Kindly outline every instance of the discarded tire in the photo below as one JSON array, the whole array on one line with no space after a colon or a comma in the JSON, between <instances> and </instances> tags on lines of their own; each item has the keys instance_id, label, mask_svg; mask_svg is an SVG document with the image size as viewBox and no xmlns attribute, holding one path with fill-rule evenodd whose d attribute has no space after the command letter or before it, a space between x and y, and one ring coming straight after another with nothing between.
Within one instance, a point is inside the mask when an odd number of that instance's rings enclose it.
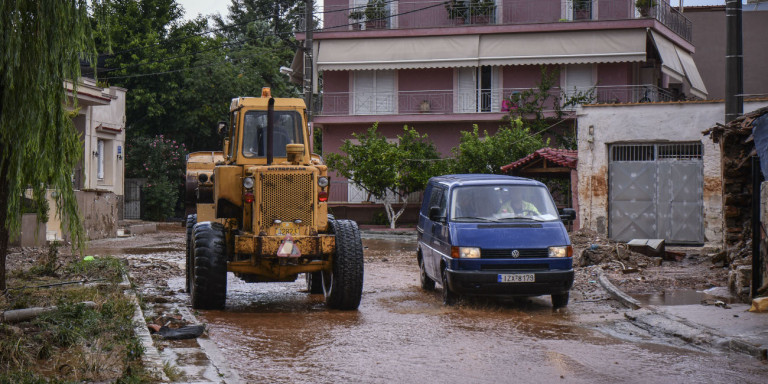
<instances>
[{"instance_id":1,"label":"discarded tire","mask_svg":"<svg viewBox=\"0 0 768 384\"><path fill-rule=\"evenodd\" d=\"M361 299L363 284L363 250L358 227L354 221L344 220L332 220L330 224L335 235L336 247L336 252L333 258L331 272L322 272L322 285L328 307L335 309L354 310L358 308Z\"/></svg>"},{"instance_id":2,"label":"discarded tire","mask_svg":"<svg viewBox=\"0 0 768 384\"><path fill-rule=\"evenodd\" d=\"M227 265L223 227L220 223L203 222L193 225L193 244L194 266L193 281L191 294L193 309L220 309L224 307L226 296L226 285Z\"/></svg>"}]
</instances>

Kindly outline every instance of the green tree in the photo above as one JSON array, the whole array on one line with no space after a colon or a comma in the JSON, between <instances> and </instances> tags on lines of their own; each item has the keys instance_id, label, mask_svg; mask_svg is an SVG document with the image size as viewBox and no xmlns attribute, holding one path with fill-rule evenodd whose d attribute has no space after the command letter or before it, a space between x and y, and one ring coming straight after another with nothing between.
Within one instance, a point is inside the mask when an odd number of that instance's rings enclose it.
<instances>
[{"instance_id":1,"label":"green tree","mask_svg":"<svg viewBox=\"0 0 768 384\"><path fill-rule=\"evenodd\" d=\"M56 214L61 217L66 229L72 236L74 246L82 249L84 238L71 178L75 166L82 156L82 146L78 134L70 117L70 110L76 107L76 100L70 103L63 85L67 81L72 81L75 86L80 75L80 59L84 57L92 61L96 58L86 0L56 1L17 0L0 2L0 37L3 49L0 55L0 181L0 278L0 290L6 290L5 263L9 237L17 234L20 228L22 197L26 189L30 190L39 214L45 216L45 190L50 187L58 193Z\"/></svg>"},{"instance_id":2,"label":"green tree","mask_svg":"<svg viewBox=\"0 0 768 384\"><path fill-rule=\"evenodd\" d=\"M462 131L459 146L452 149L454 156L451 166L452 173L484 173L489 174L500 173L500 167L515 161L549 144L549 140L544 140L540 134L533 133L530 128L525 127L522 119L518 118L509 122L508 126L502 126L495 134L491 135L485 130L480 136L478 125L474 125L473 132Z\"/></svg>"},{"instance_id":3,"label":"green tree","mask_svg":"<svg viewBox=\"0 0 768 384\"><path fill-rule=\"evenodd\" d=\"M327 159L328 166L377 199L382 200L391 228L395 228L397 221L404 211L408 202L407 198L409 194L422 190L429 178L443 173L445 166L433 144L426 135L419 134L415 129L405 126L402 134L398 136L398 142L391 143L377 131L378 126L375 124L365 132L352 134L360 142L356 144L349 139L345 140L340 149L346 156L335 153L328 154ZM400 209L395 211L393 203L401 203Z\"/></svg>"},{"instance_id":4,"label":"green tree","mask_svg":"<svg viewBox=\"0 0 768 384\"><path fill-rule=\"evenodd\" d=\"M147 183L143 189L144 205L143 209L145 218L150 220L161 221L174 215L175 208L182 209L177 204L184 189L185 160L188 153L184 143L179 143L175 140L160 135L153 138L140 137L127 144L127 177L147 178Z\"/></svg>"},{"instance_id":5,"label":"green tree","mask_svg":"<svg viewBox=\"0 0 768 384\"><path fill-rule=\"evenodd\" d=\"M541 134L562 123L567 112L577 105L593 102L595 98L595 87L587 90L569 89L557 89L556 84L559 77L559 68L549 71L546 66L541 66L541 80L537 86L520 92L511 94L509 98L502 102L509 108L507 119L514 120L518 119L524 121L526 126L535 134ZM569 134L564 135L556 132L548 133L554 137L559 144L570 149L576 149L575 135Z\"/></svg>"}]
</instances>

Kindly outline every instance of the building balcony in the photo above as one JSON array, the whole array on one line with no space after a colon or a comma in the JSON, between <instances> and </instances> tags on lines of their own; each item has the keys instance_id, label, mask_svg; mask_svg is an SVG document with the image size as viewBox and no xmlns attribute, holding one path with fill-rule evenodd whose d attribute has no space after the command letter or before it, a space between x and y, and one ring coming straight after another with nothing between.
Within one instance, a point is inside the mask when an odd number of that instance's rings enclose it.
<instances>
[{"instance_id":1,"label":"building balcony","mask_svg":"<svg viewBox=\"0 0 768 384\"><path fill-rule=\"evenodd\" d=\"M690 43L692 38L692 23L686 17L664 0L650 1L654 4L646 8L635 7L635 0L437 0L418 1L406 0L403 1L382 2L379 8L375 9L365 6L349 9L349 1L326 1L323 28L321 32L365 31L426 28L460 27L490 25L536 24L644 19L655 19Z\"/></svg>"},{"instance_id":2,"label":"building balcony","mask_svg":"<svg viewBox=\"0 0 768 384\"><path fill-rule=\"evenodd\" d=\"M318 115L322 117L345 116L371 116L404 115L416 116L425 115L473 115L507 113L519 107L510 101L513 94L521 94L530 88L506 88L508 89L482 90L475 92L455 92L451 90L429 90L390 92L328 92L322 93L317 107ZM651 85L624 85L620 86L600 86L583 89L564 90L557 88L550 91L551 96L544 106L544 110L553 111L555 102L561 102L566 97L578 92L591 95L591 103L597 104L618 103L636 103L674 101L675 97L670 91Z\"/></svg>"}]
</instances>

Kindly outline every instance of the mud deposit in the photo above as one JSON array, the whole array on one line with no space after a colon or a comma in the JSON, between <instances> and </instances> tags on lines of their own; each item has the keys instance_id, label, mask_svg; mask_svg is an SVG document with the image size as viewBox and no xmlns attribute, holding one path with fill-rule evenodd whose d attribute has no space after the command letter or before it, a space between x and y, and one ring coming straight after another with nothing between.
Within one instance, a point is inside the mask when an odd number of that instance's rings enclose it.
<instances>
[{"instance_id":1,"label":"mud deposit","mask_svg":"<svg viewBox=\"0 0 768 384\"><path fill-rule=\"evenodd\" d=\"M720 382L763 383L767 371L765 363L742 356L702 350L662 339L625 321L622 308L609 300L594 282L594 268L579 268L570 304L565 310L553 311L548 296L515 301L481 300L464 301L455 307L443 307L439 287L433 292L423 292L418 285L418 269L415 259L416 244L413 236L364 236L365 256L365 279L362 303L358 311L336 311L326 309L322 295L308 295L302 278L293 283L247 284L229 274L227 304L225 311L195 311L198 318L208 324L208 336L220 349L230 367L246 382L295 383L467 383L532 382L603 383L626 382L658 383L681 382ZM93 252L108 252L128 259L133 279L145 295L188 305L189 297L181 292L184 282L184 232L166 232L122 240L104 241L92 244Z\"/></svg>"}]
</instances>

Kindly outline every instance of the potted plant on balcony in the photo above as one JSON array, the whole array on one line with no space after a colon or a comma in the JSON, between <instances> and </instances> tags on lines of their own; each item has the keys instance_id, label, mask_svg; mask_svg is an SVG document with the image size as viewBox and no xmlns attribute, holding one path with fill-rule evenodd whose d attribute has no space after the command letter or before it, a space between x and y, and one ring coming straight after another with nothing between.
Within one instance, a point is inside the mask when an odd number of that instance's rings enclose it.
<instances>
[{"instance_id":1,"label":"potted plant on balcony","mask_svg":"<svg viewBox=\"0 0 768 384\"><path fill-rule=\"evenodd\" d=\"M350 13L349 16L350 20L357 21L366 21L366 29L382 29L386 27L389 14L387 7L387 1L383 0L369 0L364 9L358 9Z\"/></svg>"},{"instance_id":2,"label":"potted plant on balcony","mask_svg":"<svg viewBox=\"0 0 768 384\"><path fill-rule=\"evenodd\" d=\"M464 0L450 0L445 2L445 7L448 14L448 18L455 21L456 24L465 24L469 19L469 6L468 1Z\"/></svg>"},{"instance_id":3,"label":"potted plant on balcony","mask_svg":"<svg viewBox=\"0 0 768 384\"><path fill-rule=\"evenodd\" d=\"M642 17L647 17L651 13L651 9L655 8L658 4L656 0L636 0L635 5L638 11Z\"/></svg>"},{"instance_id":4,"label":"potted plant on balcony","mask_svg":"<svg viewBox=\"0 0 768 384\"><path fill-rule=\"evenodd\" d=\"M592 18L591 16L592 0L573 0L573 20L589 20Z\"/></svg>"},{"instance_id":5,"label":"potted plant on balcony","mask_svg":"<svg viewBox=\"0 0 768 384\"><path fill-rule=\"evenodd\" d=\"M471 20L472 24L487 24L491 22L495 13L496 5L494 0L470 0L470 9Z\"/></svg>"}]
</instances>

